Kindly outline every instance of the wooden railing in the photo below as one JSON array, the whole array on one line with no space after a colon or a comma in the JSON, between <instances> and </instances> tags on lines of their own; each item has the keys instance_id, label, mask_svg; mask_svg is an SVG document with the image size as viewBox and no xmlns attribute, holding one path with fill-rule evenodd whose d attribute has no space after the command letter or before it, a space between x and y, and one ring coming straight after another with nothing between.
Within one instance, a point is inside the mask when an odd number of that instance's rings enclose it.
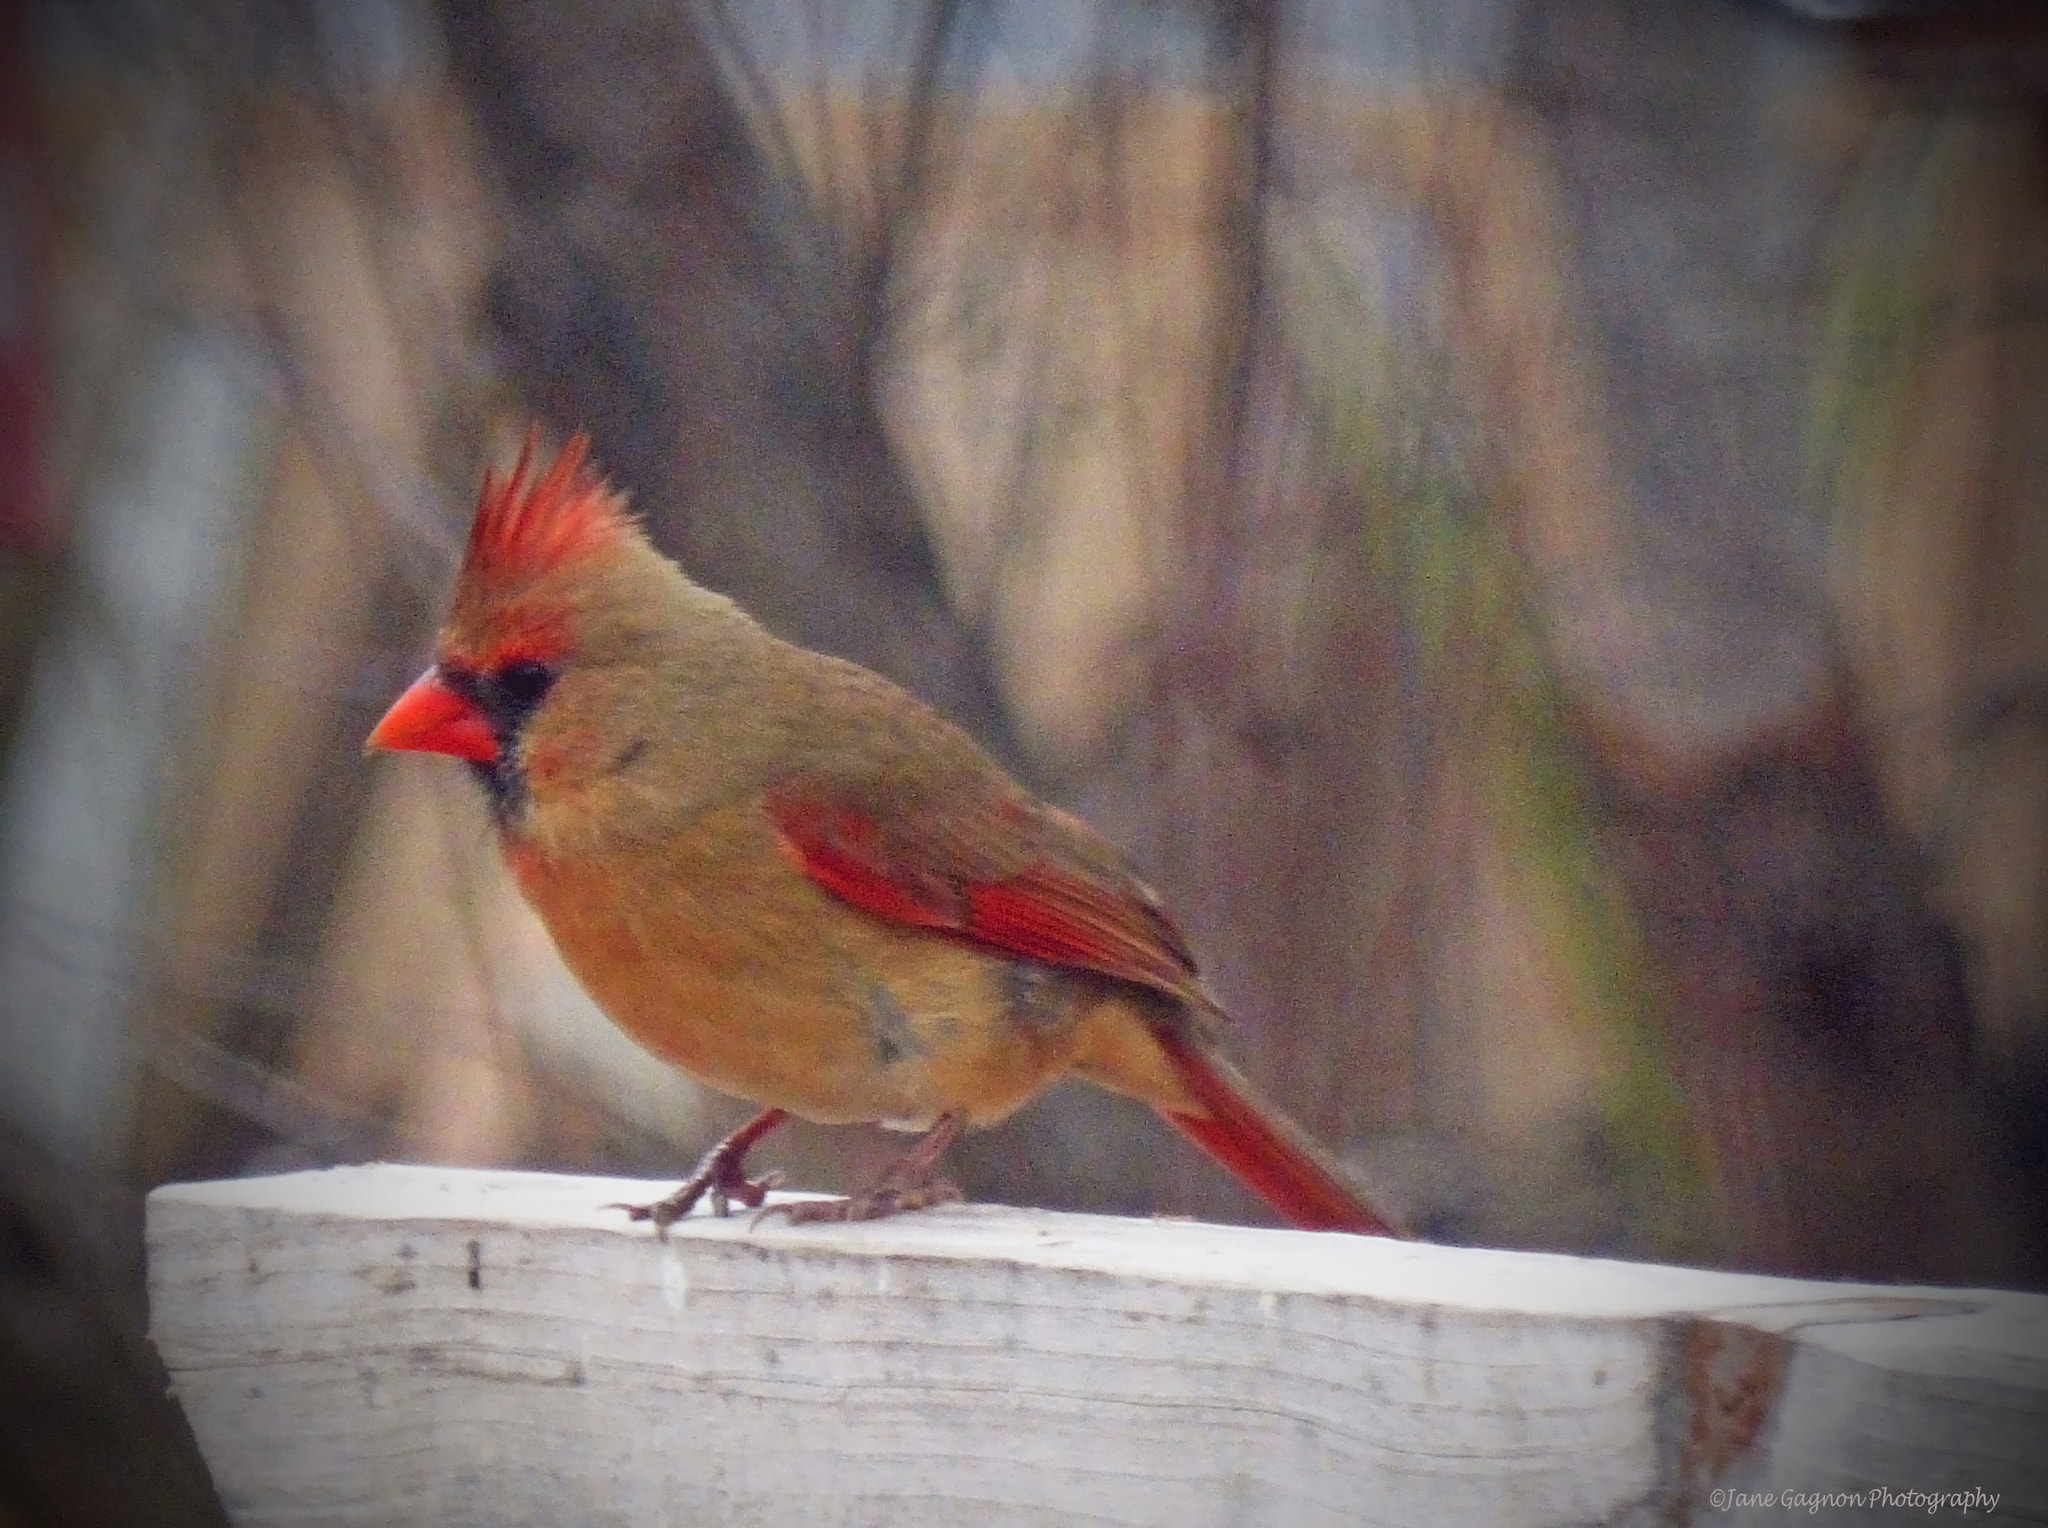
<instances>
[{"instance_id":1,"label":"wooden railing","mask_svg":"<svg viewBox=\"0 0 2048 1528\"><path fill-rule=\"evenodd\" d=\"M1999 1292L1818 1283L1595 1260L1169 1222L961 1206L863 1226L805 1227L692 1217L662 1241L603 1205L659 1194L666 1184L383 1165L162 1188L150 1198L152 1331L232 1518L239 1524L1099 1524L1214 1525L2048 1521L2048 1297Z\"/></svg>"}]
</instances>

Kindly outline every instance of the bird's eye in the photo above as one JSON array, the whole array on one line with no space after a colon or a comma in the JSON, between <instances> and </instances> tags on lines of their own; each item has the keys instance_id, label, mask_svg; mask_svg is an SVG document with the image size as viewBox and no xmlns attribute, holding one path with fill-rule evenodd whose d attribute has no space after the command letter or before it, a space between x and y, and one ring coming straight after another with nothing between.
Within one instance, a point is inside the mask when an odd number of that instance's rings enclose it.
<instances>
[{"instance_id":1,"label":"bird's eye","mask_svg":"<svg viewBox=\"0 0 2048 1528\"><path fill-rule=\"evenodd\" d=\"M538 661L522 660L507 665L494 676L495 686L514 713L523 713L538 704L555 680L555 672L547 665Z\"/></svg>"}]
</instances>

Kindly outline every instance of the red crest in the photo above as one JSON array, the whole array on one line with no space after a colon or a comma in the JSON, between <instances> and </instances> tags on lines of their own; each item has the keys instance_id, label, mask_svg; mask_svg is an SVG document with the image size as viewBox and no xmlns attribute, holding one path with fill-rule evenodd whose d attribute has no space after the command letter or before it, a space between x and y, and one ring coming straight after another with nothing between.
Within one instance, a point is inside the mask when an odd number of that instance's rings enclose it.
<instances>
[{"instance_id":1,"label":"red crest","mask_svg":"<svg viewBox=\"0 0 2048 1528\"><path fill-rule=\"evenodd\" d=\"M486 472L465 555L463 575L496 584L522 580L547 573L584 556L616 547L629 526L621 496L588 465L589 437L582 431L571 437L543 473L538 466L539 430L531 429L510 476L501 481L495 472Z\"/></svg>"}]
</instances>

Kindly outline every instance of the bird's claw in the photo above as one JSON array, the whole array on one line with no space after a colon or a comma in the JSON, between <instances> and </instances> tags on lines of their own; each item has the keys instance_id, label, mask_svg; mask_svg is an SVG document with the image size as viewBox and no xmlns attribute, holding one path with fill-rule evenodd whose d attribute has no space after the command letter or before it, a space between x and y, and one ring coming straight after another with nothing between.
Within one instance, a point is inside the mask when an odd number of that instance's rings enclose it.
<instances>
[{"instance_id":1,"label":"bird's claw","mask_svg":"<svg viewBox=\"0 0 2048 1528\"><path fill-rule=\"evenodd\" d=\"M708 1190L713 1211L720 1219L729 1216L734 1202L748 1209L759 1209L764 1205L769 1192L783 1183L784 1174L779 1169L767 1172L757 1179L736 1178L730 1182L713 1182Z\"/></svg>"},{"instance_id":2,"label":"bird's claw","mask_svg":"<svg viewBox=\"0 0 2048 1528\"><path fill-rule=\"evenodd\" d=\"M652 1222L659 1237L665 1241L669 1227L689 1214L701 1200L708 1196L712 1213L721 1218L729 1216L734 1202L752 1210L762 1207L770 1190L780 1185L784 1177L779 1170L769 1171L756 1180L746 1177L739 1162L715 1152L670 1195L647 1204L613 1203L603 1208L623 1210L632 1222Z\"/></svg>"},{"instance_id":3,"label":"bird's claw","mask_svg":"<svg viewBox=\"0 0 2048 1528\"><path fill-rule=\"evenodd\" d=\"M771 1217L784 1216L791 1225L846 1223L883 1219L903 1213L960 1201L964 1197L958 1187L944 1178L934 1177L917 1182L902 1184L880 1183L858 1193L840 1198L787 1201L760 1209L750 1223L750 1231Z\"/></svg>"}]
</instances>

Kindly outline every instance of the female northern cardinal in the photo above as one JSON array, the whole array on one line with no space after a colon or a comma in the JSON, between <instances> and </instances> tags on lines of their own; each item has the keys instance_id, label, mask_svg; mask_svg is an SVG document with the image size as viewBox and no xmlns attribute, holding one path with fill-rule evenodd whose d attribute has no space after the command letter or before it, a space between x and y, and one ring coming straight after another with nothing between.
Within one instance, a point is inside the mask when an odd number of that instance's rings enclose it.
<instances>
[{"instance_id":1,"label":"female northern cardinal","mask_svg":"<svg viewBox=\"0 0 2048 1528\"><path fill-rule=\"evenodd\" d=\"M1187 947L1152 895L1085 824L1032 798L956 728L904 691L862 668L779 641L728 600L695 585L647 541L610 488L586 467L587 440L578 435L542 475L531 438L508 481L487 476L434 666L399 698L368 738L370 748L444 753L467 761L488 795L511 872L596 1004L645 1048L715 1088L764 1103L765 1110L711 1151L672 1196L628 1211L665 1229L708 1193L715 1209L763 1203L767 1185L746 1178L745 1152L792 1113L817 1122L878 1122L927 1134L864 1193L789 1206L793 1220L867 1219L954 1198L935 1162L963 1127L998 1122L1066 1072L1147 1102L1298 1226L1395 1235L1293 1126L1259 1103L1213 1045L1222 1013L1200 985Z\"/></svg>"}]
</instances>

